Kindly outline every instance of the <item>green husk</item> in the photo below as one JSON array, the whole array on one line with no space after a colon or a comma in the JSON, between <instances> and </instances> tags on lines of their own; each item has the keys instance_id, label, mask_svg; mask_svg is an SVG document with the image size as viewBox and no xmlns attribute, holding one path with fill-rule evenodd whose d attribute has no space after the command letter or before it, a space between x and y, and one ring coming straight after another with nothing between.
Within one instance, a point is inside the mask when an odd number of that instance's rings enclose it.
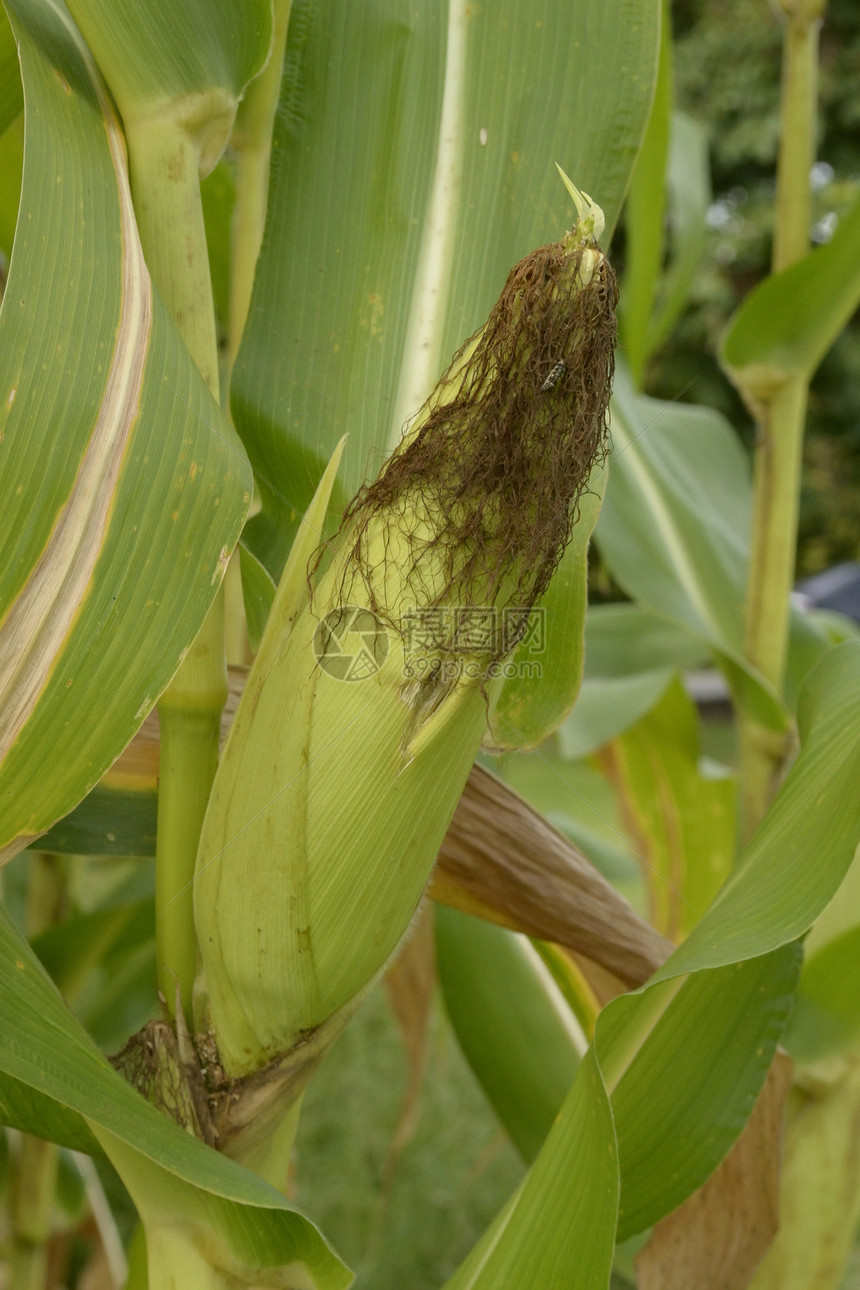
<instances>
[{"instance_id":1,"label":"green husk","mask_svg":"<svg viewBox=\"0 0 860 1290\"><path fill-rule=\"evenodd\" d=\"M615 282L610 265L592 242L599 209L589 203L576 229L560 242L538 249L514 268L485 326L459 352L376 481L364 487L348 507L337 535L308 562L313 526L323 514L337 464L331 465L289 562L215 782L201 840L195 883L195 916L201 961L195 991L195 1026L217 1052L222 1081L215 1098L234 1095L240 1079L275 1113L298 1096L315 1064L397 950L408 930L483 735L499 688L499 669L562 556L592 465L606 450L606 418L613 366ZM462 614L508 614L514 629L485 636L463 630Z\"/></svg>"}]
</instances>

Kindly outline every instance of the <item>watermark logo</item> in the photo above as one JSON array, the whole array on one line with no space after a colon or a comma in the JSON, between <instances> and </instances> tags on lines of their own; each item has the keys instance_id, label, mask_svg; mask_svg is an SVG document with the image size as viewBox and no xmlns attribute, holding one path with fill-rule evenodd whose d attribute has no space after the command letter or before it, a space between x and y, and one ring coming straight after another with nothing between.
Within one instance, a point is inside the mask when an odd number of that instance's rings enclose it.
<instances>
[{"instance_id":1,"label":"watermark logo","mask_svg":"<svg viewBox=\"0 0 860 1290\"><path fill-rule=\"evenodd\" d=\"M334 679L346 682L362 681L372 676L382 667L388 654L389 640L387 630L379 618L366 608L348 605L332 611L320 621L314 634L313 647L319 666Z\"/></svg>"},{"instance_id":2,"label":"watermark logo","mask_svg":"<svg viewBox=\"0 0 860 1290\"><path fill-rule=\"evenodd\" d=\"M398 627L403 646L403 676L410 681L441 678L449 683L459 679L483 682L492 676L517 677L534 680L542 675L540 658L546 647L545 610L478 606L408 607L402 614ZM390 636L385 624L367 608L345 605L329 613L318 624L314 637L314 651L320 667L332 678L347 682L362 681L376 674L389 654Z\"/></svg>"}]
</instances>

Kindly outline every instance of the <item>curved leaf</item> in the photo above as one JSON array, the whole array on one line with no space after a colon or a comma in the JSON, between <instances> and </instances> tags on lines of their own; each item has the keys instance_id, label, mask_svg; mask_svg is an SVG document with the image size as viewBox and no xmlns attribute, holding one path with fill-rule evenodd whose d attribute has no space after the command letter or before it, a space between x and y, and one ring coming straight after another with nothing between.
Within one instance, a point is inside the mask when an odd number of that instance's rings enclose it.
<instances>
[{"instance_id":1,"label":"curved leaf","mask_svg":"<svg viewBox=\"0 0 860 1290\"><path fill-rule=\"evenodd\" d=\"M0 188L0 259L8 260L12 248L18 211L23 167L23 117L18 117L0 137L0 172L3 176L3 182ZM0 79L3 74L0 68Z\"/></svg>"},{"instance_id":2,"label":"curved leaf","mask_svg":"<svg viewBox=\"0 0 860 1290\"><path fill-rule=\"evenodd\" d=\"M325 1243L315 1226L289 1206L281 1194L257 1177L195 1139L145 1101L110 1066L72 1016L27 945L0 910L0 1073L0 1097L8 1122L40 1135L47 1132L68 1145L91 1150L93 1134L111 1156L115 1150L119 1169L147 1173L162 1201L170 1195L179 1222L185 1208L192 1216L205 1215L236 1261L254 1254L257 1266L275 1268L294 1259L303 1263L310 1279L305 1283L321 1290L343 1290L352 1277Z\"/></svg>"},{"instance_id":3,"label":"curved leaf","mask_svg":"<svg viewBox=\"0 0 860 1290\"><path fill-rule=\"evenodd\" d=\"M669 668L644 670L618 678L585 678L575 709L558 732L560 750L565 758L574 759L592 753L633 725L655 705L671 680L672 672Z\"/></svg>"},{"instance_id":4,"label":"curved leaf","mask_svg":"<svg viewBox=\"0 0 860 1290\"><path fill-rule=\"evenodd\" d=\"M555 1284L568 1290L589 1290L608 1281L611 1255L602 1244L614 1205L613 1175L621 1180L619 1238L655 1223L704 1182L722 1160L753 1106L789 1012L800 957L794 942L832 897L851 861L860 827L860 800L856 794L860 757L860 646L848 642L831 651L809 672L798 711L803 750L738 868L688 938L641 991L615 1000L601 1012L592 1046L529 1175L445 1289L493 1290L512 1283L505 1275L515 1267L513 1282L524 1290ZM563 1196L568 1202L572 1237L561 1256L558 1209ZM588 1120L601 1125L602 1152L583 1130ZM579 1220L589 1205L594 1224L592 1245ZM572 1142L581 1155L571 1160Z\"/></svg>"},{"instance_id":5,"label":"curved leaf","mask_svg":"<svg viewBox=\"0 0 860 1290\"><path fill-rule=\"evenodd\" d=\"M764 280L748 296L730 322L720 342L720 360L736 386L753 398L765 395L790 378L810 379L822 358L860 303L860 200L856 201L839 223L831 241L787 269Z\"/></svg>"},{"instance_id":6,"label":"curved leaf","mask_svg":"<svg viewBox=\"0 0 860 1290\"><path fill-rule=\"evenodd\" d=\"M789 719L779 697L743 657L743 612L748 556L750 486L747 462L739 442L720 413L680 403L670 404L638 396L622 367L617 371L612 410L613 449L609 484L595 536L618 582L640 605L667 618L706 641L719 660L740 703L755 710L763 724L782 730Z\"/></svg>"},{"instance_id":7,"label":"curved leaf","mask_svg":"<svg viewBox=\"0 0 860 1290\"><path fill-rule=\"evenodd\" d=\"M6 534L0 581L0 663L2 714L0 841L8 858L82 798L124 747L169 681L212 602L250 500L250 478L242 446L213 401L151 285L137 237L118 120L92 62L67 17L45 0L8 6L20 40L26 103L26 164L16 239L0 321L0 485Z\"/></svg>"},{"instance_id":8,"label":"curved leaf","mask_svg":"<svg viewBox=\"0 0 860 1290\"><path fill-rule=\"evenodd\" d=\"M592 1047L584 1058L575 1087L577 1095L566 1098L546 1143L524 1182L452 1277L445 1283L444 1290L503 1290L514 1285L520 1290L543 1290L550 1286L565 1290L588 1290L607 1285L614 1251L618 1193L617 1149L609 1103Z\"/></svg>"},{"instance_id":9,"label":"curved leaf","mask_svg":"<svg viewBox=\"0 0 860 1290\"><path fill-rule=\"evenodd\" d=\"M650 922L660 932L675 942L687 935L708 906L731 869L736 849L735 782L729 775L704 776L700 768L699 726L695 707L677 676L663 691L655 704L606 748L599 759L608 778L615 784L625 823L634 838L649 893Z\"/></svg>"},{"instance_id":10,"label":"curved leaf","mask_svg":"<svg viewBox=\"0 0 860 1290\"><path fill-rule=\"evenodd\" d=\"M708 649L701 639L683 628L680 624L634 603L590 605L586 622L585 637L586 654L585 677L590 679L627 677L637 673L667 669L680 670L702 666L708 660Z\"/></svg>"},{"instance_id":11,"label":"curved leaf","mask_svg":"<svg viewBox=\"0 0 860 1290\"><path fill-rule=\"evenodd\" d=\"M576 1073L586 1041L549 972L527 939L508 931L439 904L435 912L437 963L447 1011L464 1054L509 1134L525 1160L534 1160Z\"/></svg>"},{"instance_id":12,"label":"curved leaf","mask_svg":"<svg viewBox=\"0 0 860 1290\"><path fill-rule=\"evenodd\" d=\"M80 29L118 105L127 129L148 121L156 124L170 117L197 140L203 173L208 173L216 163L227 140L243 89L265 64L272 38L272 6L270 0L155 0L137 0L133 5L109 0L68 0L68 7Z\"/></svg>"}]
</instances>

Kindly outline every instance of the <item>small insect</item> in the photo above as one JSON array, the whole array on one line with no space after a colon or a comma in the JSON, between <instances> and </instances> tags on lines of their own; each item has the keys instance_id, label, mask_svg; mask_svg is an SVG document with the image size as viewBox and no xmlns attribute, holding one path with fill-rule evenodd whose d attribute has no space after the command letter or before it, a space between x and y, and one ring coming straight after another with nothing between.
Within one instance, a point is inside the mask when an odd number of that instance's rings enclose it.
<instances>
[{"instance_id":1,"label":"small insect","mask_svg":"<svg viewBox=\"0 0 860 1290\"><path fill-rule=\"evenodd\" d=\"M555 388L561 380L567 370L566 362L560 361L554 365L554 366L540 388L540 392L548 392Z\"/></svg>"}]
</instances>

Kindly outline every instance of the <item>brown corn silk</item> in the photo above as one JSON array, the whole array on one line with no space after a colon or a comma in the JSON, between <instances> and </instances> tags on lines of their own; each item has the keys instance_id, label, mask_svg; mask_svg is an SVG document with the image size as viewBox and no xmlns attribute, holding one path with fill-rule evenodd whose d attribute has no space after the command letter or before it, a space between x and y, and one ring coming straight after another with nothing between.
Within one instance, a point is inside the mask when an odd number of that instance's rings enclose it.
<instances>
[{"instance_id":1,"label":"brown corn silk","mask_svg":"<svg viewBox=\"0 0 860 1290\"><path fill-rule=\"evenodd\" d=\"M396 615L407 604L428 608L449 604L515 606L526 614L545 592L566 548L592 468L604 459L608 444L608 407L614 368L616 280L609 262L596 249L579 244L568 250L568 239L539 248L514 267L485 325L461 347L404 439L375 480L362 487L344 513L339 533L344 570L340 584L340 603L353 601L356 578L364 583L365 601L381 619L397 627ZM380 534L384 562L397 560L396 604L383 591L390 583L379 570ZM510 640L500 643L494 662L510 649Z\"/></svg>"}]
</instances>

